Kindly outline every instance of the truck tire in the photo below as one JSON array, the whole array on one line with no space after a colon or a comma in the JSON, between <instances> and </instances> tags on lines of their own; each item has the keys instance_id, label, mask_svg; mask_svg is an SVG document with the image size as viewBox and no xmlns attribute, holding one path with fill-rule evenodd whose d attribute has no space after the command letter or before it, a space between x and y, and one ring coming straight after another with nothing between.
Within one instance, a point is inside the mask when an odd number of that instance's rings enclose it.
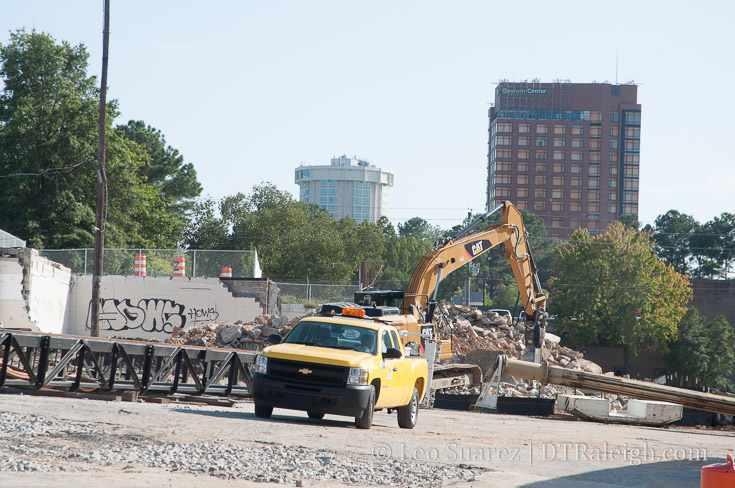
<instances>
[{"instance_id":1,"label":"truck tire","mask_svg":"<svg viewBox=\"0 0 735 488\"><path fill-rule=\"evenodd\" d=\"M255 416L261 418L270 418L272 414L273 410L273 407L267 407L260 405L256 403L254 408L255 410Z\"/></svg>"},{"instance_id":2,"label":"truck tire","mask_svg":"<svg viewBox=\"0 0 735 488\"><path fill-rule=\"evenodd\" d=\"M361 416L355 418L355 424L358 429L370 429L372 425L374 412L375 400L375 388L371 384L368 402L366 407Z\"/></svg>"},{"instance_id":3,"label":"truck tire","mask_svg":"<svg viewBox=\"0 0 735 488\"><path fill-rule=\"evenodd\" d=\"M418 390L414 387L410 401L407 406L399 407L398 406L397 413L398 424L400 428L409 429L413 429L417 422L419 406L419 395Z\"/></svg>"},{"instance_id":4,"label":"truck tire","mask_svg":"<svg viewBox=\"0 0 735 488\"><path fill-rule=\"evenodd\" d=\"M323 413L311 411L307 411L307 414L310 419L314 419L318 420L323 419L323 417L326 415Z\"/></svg>"}]
</instances>

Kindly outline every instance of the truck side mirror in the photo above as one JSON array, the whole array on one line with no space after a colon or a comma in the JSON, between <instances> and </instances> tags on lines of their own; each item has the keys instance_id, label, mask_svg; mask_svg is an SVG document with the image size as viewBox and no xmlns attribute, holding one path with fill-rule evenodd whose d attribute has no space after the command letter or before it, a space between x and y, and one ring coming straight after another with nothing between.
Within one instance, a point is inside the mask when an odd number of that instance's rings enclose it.
<instances>
[{"instance_id":1,"label":"truck side mirror","mask_svg":"<svg viewBox=\"0 0 735 488\"><path fill-rule=\"evenodd\" d=\"M387 349L382 355L383 359L400 359L402 358L402 354L399 348L387 348Z\"/></svg>"},{"instance_id":2,"label":"truck side mirror","mask_svg":"<svg viewBox=\"0 0 735 488\"><path fill-rule=\"evenodd\" d=\"M281 335L279 334L270 334L267 338L268 341L273 344L280 344L283 339Z\"/></svg>"}]
</instances>

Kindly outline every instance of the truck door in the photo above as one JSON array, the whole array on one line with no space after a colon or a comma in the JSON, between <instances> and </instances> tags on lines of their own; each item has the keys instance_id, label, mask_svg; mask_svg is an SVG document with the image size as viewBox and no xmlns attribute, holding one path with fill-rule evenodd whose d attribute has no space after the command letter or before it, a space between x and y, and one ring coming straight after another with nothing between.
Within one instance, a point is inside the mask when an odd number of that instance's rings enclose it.
<instances>
[{"instance_id":1,"label":"truck door","mask_svg":"<svg viewBox=\"0 0 735 488\"><path fill-rule=\"evenodd\" d=\"M380 365L381 371L380 375L381 381L381 390L377 406L382 408L395 406L400 402L401 396L400 378L396 376L399 370L399 364L402 359L384 359L381 357ZM394 347L389 331L386 329L381 329L379 337L379 346L381 356L389 348Z\"/></svg>"},{"instance_id":2,"label":"truck door","mask_svg":"<svg viewBox=\"0 0 735 488\"><path fill-rule=\"evenodd\" d=\"M402 350L404 354L403 358L394 360L393 367L393 378L396 382L394 385L395 388L400 389L400 393L397 397L398 405L402 405L408 402L409 396L413 389L413 385L411 381L412 372L411 369L411 361L405 355L405 350L402 345L396 330L390 330L390 334L395 348Z\"/></svg>"}]
</instances>

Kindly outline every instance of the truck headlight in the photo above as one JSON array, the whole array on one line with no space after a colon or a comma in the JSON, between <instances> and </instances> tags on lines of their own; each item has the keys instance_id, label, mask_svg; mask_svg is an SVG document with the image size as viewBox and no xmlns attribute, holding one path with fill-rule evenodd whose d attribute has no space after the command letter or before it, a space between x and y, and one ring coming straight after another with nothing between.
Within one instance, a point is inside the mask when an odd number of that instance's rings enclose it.
<instances>
[{"instance_id":1,"label":"truck headlight","mask_svg":"<svg viewBox=\"0 0 735 488\"><path fill-rule=\"evenodd\" d=\"M258 355L255 362L254 369L255 372L258 373L266 374L267 372L268 357L262 355Z\"/></svg>"},{"instance_id":2,"label":"truck headlight","mask_svg":"<svg viewBox=\"0 0 735 488\"><path fill-rule=\"evenodd\" d=\"M368 385L368 370L364 368L350 368L348 377L347 384L352 385Z\"/></svg>"}]
</instances>

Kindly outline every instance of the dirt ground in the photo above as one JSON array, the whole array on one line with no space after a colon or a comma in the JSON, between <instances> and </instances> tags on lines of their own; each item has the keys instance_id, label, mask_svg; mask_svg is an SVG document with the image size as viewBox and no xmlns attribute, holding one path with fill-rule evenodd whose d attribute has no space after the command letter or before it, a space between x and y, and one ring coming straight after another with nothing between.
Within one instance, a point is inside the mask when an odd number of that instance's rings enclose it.
<instances>
[{"instance_id":1,"label":"dirt ground","mask_svg":"<svg viewBox=\"0 0 735 488\"><path fill-rule=\"evenodd\" d=\"M570 419L526 417L441 410L421 410L415 430L398 429L395 415L377 412L373 429L357 430L349 417L328 416L322 420L311 420L302 412L276 409L271 420L255 418L252 403L241 403L232 408L190 405L113 402L91 400L0 394L0 413L12 419L32 420L50 430L45 434L6 431L0 441L0 456L57 466L53 471L0 471L0 486L109 486L113 487L134 486L356 486L394 484L409 485L412 473L451 472L448 479L429 480L425 486L619 487L624 486L671 487L698 486L701 466L723 461L727 453L735 452L735 432L679 428L658 428L600 424ZM154 443L169 446L197 444L242 449L274 449L278 452L297 453L319 460L331 456L333 468L321 471L279 480L228 479L205 467L200 473L150 465L143 455L140 462L120 461L129 439L133 439L137 450ZM237 461L245 468L259 469L271 462L276 473L281 469L279 460L249 460L246 455ZM354 467L368 477L351 479L343 474ZM98 457L99 452L117 452L114 462Z\"/></svg>"}]
</instances>

